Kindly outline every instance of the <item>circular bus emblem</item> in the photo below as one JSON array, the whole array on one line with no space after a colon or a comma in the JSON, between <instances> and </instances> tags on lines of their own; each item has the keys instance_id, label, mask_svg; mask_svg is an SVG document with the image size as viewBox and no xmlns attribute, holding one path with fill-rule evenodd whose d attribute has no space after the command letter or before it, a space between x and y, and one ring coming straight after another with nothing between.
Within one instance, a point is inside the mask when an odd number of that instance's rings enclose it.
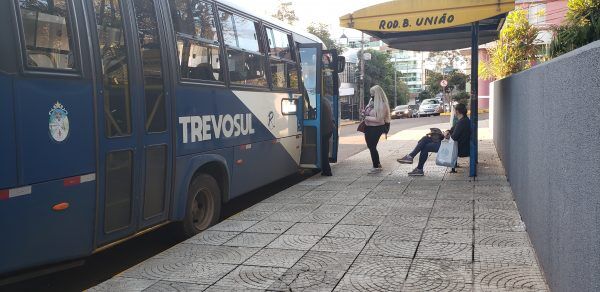
<instances>
[{"instance_id":1,"label":"circular bus emblem","mask_svg":"<svg viewBox=\"0 0 600 292\"><path fill-rule=\"evenodd\" d=\"M60 102L56 102L49 112L49 132L51 137L57 142L62 142L68 137L69 133L69 127L68 112Z\"/></svg>"}]
</instances>

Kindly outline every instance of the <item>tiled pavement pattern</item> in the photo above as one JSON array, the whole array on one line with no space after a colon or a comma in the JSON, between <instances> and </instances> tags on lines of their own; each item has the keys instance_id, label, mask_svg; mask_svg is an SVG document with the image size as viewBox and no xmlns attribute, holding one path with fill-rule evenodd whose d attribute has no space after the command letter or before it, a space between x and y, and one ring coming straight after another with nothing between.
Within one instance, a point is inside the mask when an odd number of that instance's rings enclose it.
<instances>
[{"instance_id":1,"label":"tiled pavement pattern","mask_svg":"<svg viewBox=\"0 0 600 292\"><path fill-rule=\"evenodd\" d=\"M228 219L200 234L130 269L96 287L92 291L393 291L547 291L546 285L498 158L490 140L480 142L479 176L475 182L465 175L467 168L460 168L457 174L448 173L445 168L435 166L433 159L428 162L425 178L410 178L405 174L413 167L396 163L395 158L405 154L415 141L388 140L379 145L385 172L375 175L367 174L370 159L368 152L360 153L334 167L334 176L329 178L316 176L267 199Z\"/></svg>"}]
</instances>

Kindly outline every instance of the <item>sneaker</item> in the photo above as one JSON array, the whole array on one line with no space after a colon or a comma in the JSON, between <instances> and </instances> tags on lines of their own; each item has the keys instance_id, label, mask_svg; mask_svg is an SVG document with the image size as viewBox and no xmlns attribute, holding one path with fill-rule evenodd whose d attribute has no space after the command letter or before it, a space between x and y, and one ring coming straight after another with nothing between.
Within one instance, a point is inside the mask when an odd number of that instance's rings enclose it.
<instances>
[{"instance_id":1,"label":"sneaker","mask_svg":"<svg viewBox=\"0 0 600 292\"><path fill-rule=\"evenodd\" d=\"M422 169L415 168L414 170L408 173L408 176L424 176L424 173Z\"/></svg>"},{"instance_id":2,"label":"sneaker","mask_svg":"<svg viewBox=\"0 0 600 292\"><path fill-rule=\"evenodd\" d=\"M397 163L398 162L402 164L411 164L413 163L413 159L415 158L411 157L413 156L407 155L401 158L397 159Z\"/></svg>"},{"instance_id":3,"label":"sneaker","mask_svg":"<svg viewBox=\"0 0 600 292\"><path fill-rule=\"evenodd\" d=\"M327 173L322 172L321 175L322 176L329 176L327 177L332 176L332 173L331 172Z\"/></svg>"},{"instance_id":4,"label":"sneaker","mask_svg":"<svg viewBox=\"0 0 600 292\"><path fill-rule=\"evenodd\" d=\"M383 169L380 167L378 168L371 168L368 173L370 174L374 174L382 172Z\"/></svg>"}]
</instances>

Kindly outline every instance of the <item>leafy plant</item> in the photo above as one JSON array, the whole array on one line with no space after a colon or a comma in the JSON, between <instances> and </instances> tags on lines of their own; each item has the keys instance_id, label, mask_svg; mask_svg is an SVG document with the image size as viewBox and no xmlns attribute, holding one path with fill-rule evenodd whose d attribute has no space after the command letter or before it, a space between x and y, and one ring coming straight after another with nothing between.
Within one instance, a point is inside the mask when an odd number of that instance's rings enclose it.
<instances>
[{"instance_id":1,"label":"leafy plant","mask_svg":"<svg viewBox=\"0 0 600 292\"><path fill-rule=\"evenodd\" d=\"M495 78L500 79L531 67L536 58L537 50L536 52L535 40L539 31L533 25L529 23L527 16L527 11L522 9L518 9L509 13L504 26L500 33L499 39L494 47L489 50L490 58L489 62L481 61L479 69L479 75L485 79L491 79Z\"/></svg>"},{"instance_id":2,"label":"leafy plant","mask_svg":"<svg viewBox=\"0 0 600 292\"><path fill-rule=\"evenodd\" d=\"M566 23L556 28L554 36L550 46L550 56L555 57L600 39L600 0L569 0L568 5L569 9L566 16Z\"/></svg>"},{"instance_id":3,"label":"leafy plant","mask_svg":"<svg viewBox=\"0 0 600 292\"><path fill-rule=\"evenodd\" d=\"M329 30L329 26L327 24L321 23L312 23L307 27L307 31L312 34L320 38L328 49L336 49L339 53L343 52L343 48L336 43L332 38Z\"/></svg>"},{"instance_id":4,"label":"leafy plant","mask_svg":"<svg viewBox=\"0 0 600 292\"><path fill-rule=\"evenodd\" d=\"M369 90L373 85L380 85L383 89L387 96L391 107L394 105L394 67L389 54L390 53L372 50L367 50L364 52L371 54L371 59L365 62L364 80L365 90L365 98L368 102ZM400 75L398 75L396 80L397 100L397 104L400 105L408 103L410 92L407 84L400 79ZM362 60L363 52L359 52L358 55L359 60ZM358 65L357 70L361 67ZM357 71L357 76L359 76Z\"/></svg>"}]
</instances>

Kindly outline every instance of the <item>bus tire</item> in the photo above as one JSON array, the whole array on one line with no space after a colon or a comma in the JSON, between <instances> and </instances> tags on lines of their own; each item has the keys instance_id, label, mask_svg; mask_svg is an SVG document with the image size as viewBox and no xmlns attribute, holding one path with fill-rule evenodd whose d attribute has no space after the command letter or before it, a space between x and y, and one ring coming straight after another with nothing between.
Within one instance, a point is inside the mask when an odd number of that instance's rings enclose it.
<instances>
[{"instance_id":1,"label":"bus tire","mask_svg":"<svg viewBox=\"0 0 600 292\"><path fill-rule=\"evenodd\" d=\"M220 189L217 182L212 176L205 174L200 174L195 176L190 185L188 192L185 217L181 225L182 232L187 238L197 234L215 224L219 219L221 208L221 200Z\"/></svg>"}]
</instances>

